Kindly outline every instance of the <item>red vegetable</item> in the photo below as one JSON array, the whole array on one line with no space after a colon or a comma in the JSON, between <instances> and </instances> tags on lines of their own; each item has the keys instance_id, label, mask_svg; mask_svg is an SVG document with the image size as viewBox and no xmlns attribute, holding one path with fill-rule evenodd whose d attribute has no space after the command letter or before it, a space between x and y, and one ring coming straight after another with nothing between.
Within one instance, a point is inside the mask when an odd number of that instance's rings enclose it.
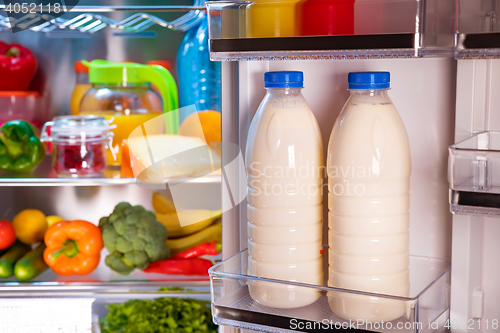
<instances>
[{"instance_id":1,"label":"red vegetable","mask_svg":"<svg viewBox=\"0 0 500 333\"><path fill-rule=\"evenodd\" d=\"M222 249L221 243L217 241L212 241L214 242L209 242L200 244L185 251L179 253L171 257L170 259L185 259L196 258L205 255L216 255L220 253Z\"/></svg>"},{"instance_id":2,"label":"red vegetable","mask_svg":"<svg viewBox=\"0 0 500 333\"><path fill-rule=\"evenodd\" d=\"M190 259L169 259L157 261L150 263L148 267L143 271L149 273L156 273L172 275L189 275L204 276L208 276L208 269L212 266L212 262L210 260L199 258L192 258Z\"/></svg>"},{"instance_id":3,"label":"red vegetable","mask_svg":"<svg viewBox=\"0 0 500 333\"><path fill-rule=\"evenodd\" d=\"M27 90L36 72L38 64L36 59L29 49L19 44L7 44L1 41L0 42L0 90L5 91L5 90L14 91Z\"/></svg>"},{"instance_id":4,"label":"red vegetable","mask_svg":"<svg viewBox=\"0 0 500 333\"><path fill-rule=\"evenodd\" d=\"M1 220L0 223L0 250L3 250L8 248L14 243L16 239L15 230L11 222L6 220Z\"/></svg>"}]
</instances>

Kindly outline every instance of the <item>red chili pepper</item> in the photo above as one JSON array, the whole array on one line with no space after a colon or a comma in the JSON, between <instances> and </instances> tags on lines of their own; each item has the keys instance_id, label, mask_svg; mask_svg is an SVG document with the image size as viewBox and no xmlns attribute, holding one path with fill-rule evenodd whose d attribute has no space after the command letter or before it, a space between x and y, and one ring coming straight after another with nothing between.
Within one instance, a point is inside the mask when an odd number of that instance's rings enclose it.
<instances>
[{"instance_id":1,"label":"red chili pepper","mask_svg":"<svg viewBox=\"0 0 500 333\"><path fill-rule=\"evenodd\" d=\"M169 259L157 261L150 263L148 267L142 271L149 273L156 273L172 275L189 275L204 276L208 276L208 269L212 266L212 262L210 260L199 258L194 258L190 259Z\"/></svg>"},{"instance_id":2,"label":"red chili pepper","mask_svg":"<svg viewBox=\"0 0 500 333\"><path fill-rule=\"evenodd\" d=\"M185 259L196 258L205 255L216 255L220 253L222 249L222 245L219 241L209 242L200 244L185 251L179 253L171 257L171 259Z\"/></svg>"},{"instance_id":3,"label":"red chili pepper","mask_svg":"<svg viewBox=\"0 0 500 333\"><path fill-rule=\"evenodd\" d=\"M37 60L29 49L19 44L7 44L0 40L0 90L5 91L19 91L28 89L29 85L35 74L37 69Z\"/></svg>"}]
</instances>

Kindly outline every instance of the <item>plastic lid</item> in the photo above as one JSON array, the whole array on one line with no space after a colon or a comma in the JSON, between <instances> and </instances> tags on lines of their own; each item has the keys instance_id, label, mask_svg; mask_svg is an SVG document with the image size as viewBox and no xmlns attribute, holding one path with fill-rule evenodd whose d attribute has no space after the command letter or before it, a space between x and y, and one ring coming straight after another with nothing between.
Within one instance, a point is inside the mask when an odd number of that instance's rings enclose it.
<instances>
[{"instance_id":1,"label":"plastic lid","mask_svg":"<svg viewBox=\"0 0 500 333\"><path fill-rule=\"evenodd\" d=\"M265 86L267 88L303 88L303 72L297 71L282 71L280 72L266 72L264 76Z\"/></svg>"},{"instance_id":2,"label":"plastic lid","mask_svg":"<svg viewBox=\"0 0 500 333\"><path fill-rule=\"evenodd\" d=\"M89 72L89 68L80 61L76 61L74 64L74 69L76 73L87 73Z\"/></svg>"},{"instance_id":3,"label":"plastic lid","mask_svg":"<svg viewBox=\"0 0 500 333\"><path fill-rule=\"evenodd\" d=\"M165 60L152 60L147 62L147 65L158 65L163 67L168 70L172 69L171 68L171 63L169 61Z\"/></svg>"},{"instance_id":4,"label":"plastic lid","mask_svg":"<svg viewBox=\"0 0 500 333\"><path fill-rule=\"evenodd\" d=\"M107 138L107 133L111 127L108 123L103 116L87 115L85 116L63 116L55 117L51 126L51 134L63 134L67 135L74 134L98 135L102 135Z\"/></svg>"},{"instance_id":5,"label":"plastic lid","mask_svg":"<svg viewBox=\"0 0 500 333\"><path fill-rule=\"evenodd\" d=\"M390 88L390 72L352 72L348 74L348 83L349 89L385 89Z\"/></svg>"},{"instance_id":6,"label":"plastic lid","mask_svg":"<svg viewBox=\"0 0 500 333\"><path fill-rule=\"evenodd\" d=\"M30 97L37 98L39 97L39 93L35 91L0 91L0 97L5 98L5 97L9 98L14 97Z\"/></svg>"},{"instance_id":7,"label":"plastic lid","mask_svg":"<svg viewBox=\"0 0 500 333\"><path fill-rule=\"evenodd\" d=\"M94 60L90 63L84 61L83 63L89 65L89 83L114 84L138 84L144 82L139 78L138 71L146 65L127 62L113 62L102 60Z\"/></svg>"}]
</instances>

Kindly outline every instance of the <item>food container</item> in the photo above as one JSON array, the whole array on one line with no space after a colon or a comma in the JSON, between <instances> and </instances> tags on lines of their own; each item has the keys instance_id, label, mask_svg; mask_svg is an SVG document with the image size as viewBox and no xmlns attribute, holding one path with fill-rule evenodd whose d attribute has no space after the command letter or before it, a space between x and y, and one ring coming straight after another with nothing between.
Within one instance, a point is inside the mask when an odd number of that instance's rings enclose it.
<instances>
[{"instance_id":1,"label":"food container","mask_svg":"<svg viewBox=\"0 0 500 333\"><path fill-rule=\"evenodd\" d=\"M106 120L115 125L113 142L110 143L110 148L107 152L107 159L110 167L120 167L122 158L121 146L123 141L127 140L133 131L146 123L147 135L163 134L166 129L168 133L174 134L178 133L178 121L176 111L178 107L177 98L177 90L175 82L171 74L165 68L158 66L150 66L133 63L117 63L100 60L95 60L89 63L85 62L89 69L89 80L92 86L82 98L79 111L81 115L91 115L104 116ZM152 89L152 85L159 89L161 96Z\"/></svg>"},{"instance_id":2,"label":"food container","mask_svg":"<svg viewBox=\"0 0 500 333\"><path fill-rule=\"evenodd\" d=\"M101 116L65 116L57 117L45 124L42 130L41 140L44 142L52 142L53 147L52 162L52 166L54 170L59 177L97 177L102 176L107 166L106 150L113 135L110 131L113 127Z\"/></svg>"},{"instance_id":3,"label":"food container","mask_svg":"<svg viewBox=\"0 0 500 333\"><path fill-rule=\"evenodd\" d=\"M38 100L39 96L38 92L28 91L0 91L0 125L11 120L17 119L31 122L35 117L38 106Z\"/></svg>"}]
</instances>

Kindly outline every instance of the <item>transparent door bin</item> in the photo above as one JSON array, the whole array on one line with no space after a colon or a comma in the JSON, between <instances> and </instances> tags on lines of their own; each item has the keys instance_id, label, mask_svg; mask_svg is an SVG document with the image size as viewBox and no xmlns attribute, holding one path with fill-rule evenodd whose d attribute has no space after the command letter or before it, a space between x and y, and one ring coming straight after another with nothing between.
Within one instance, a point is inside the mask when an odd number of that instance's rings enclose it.
<instances>
[{"instance_id":1,"label":"transparent door bin","mask_svg":"<svg viewBox=\"0 0 500 333\"><path fill-rule=\"evenodd\" d=\"M449 147L449 156L450 207L452 213L456 214L479 215L500 215L500 131L487 131L478 133L463 141L455 144Z\"/></svg>"},{"instance_id":2,"label":"transparent door bin","mask_svg":"<svg viewBox=\"0 0 500 333\"><path fill-rule=\"evenodd\" d=\"M455 8L454 1L427 0L403 0L399 1L387 0L353 1L354 10L345 14L354 16L345 20L349 26L337 28L331 32L315 32L312 36L298 28L301 10L297 11L297 18L288 21L272 15L281 15L288 18L291 14L285 16L286 6L294 1L267 2L256 0L252 2L246 1L214 1L208 2L210 50L212 60L271 60L389 58L430 57L435 56L453 56L455 43ZM287 27L261 28L268 21L285 23ZM259 11L260 20L252 20L252 15L256 16ZM265 12L265 6L270 6L269 10Z\"/></svg>"},{"instance_id":3,"label":"transparent door bin","mask_svg":"<svg viewBox=\"0 0 500 333\"><path fill-rule=\"evenodd\" d=\"M450 261L442 259L416 256L410 256L410 290L409 297L401 297L320 286L268 279L247 275L248 252L245 250L214 266L209 270L211 282L212 304L212 313L216 324L266 332L317 332L327 329L339 328L343 325L367 331L382 332L406 332L404 333L440 332L449 315ZM264 306L253 300L250 294L252 288L258 292L279 293L286 290L291 299L300 293L313 296L317 300L309 305L297 308L276 308ZM363 323L360 318L349 317L349 309L358 314L364 310L372 314L374 309L399 318L390 321ZM329 301L336 307L343 310L343 319L331 311Z\"/></svg>"},{"instance_id":4,"label":"transparent door bin","mask_svg":"<svg viewBox=\"0 0 500 333\"><path fill-rule=\"evenodd\" d=\"M500 58L500 26L499 22L500 8L500 4L498 0L485 0L481 1L473 0L459 0L457 10L457 16L458 20L457 24L458 32L456 57L459 59L487 59Z\"/></svg>"}]
</instances>

